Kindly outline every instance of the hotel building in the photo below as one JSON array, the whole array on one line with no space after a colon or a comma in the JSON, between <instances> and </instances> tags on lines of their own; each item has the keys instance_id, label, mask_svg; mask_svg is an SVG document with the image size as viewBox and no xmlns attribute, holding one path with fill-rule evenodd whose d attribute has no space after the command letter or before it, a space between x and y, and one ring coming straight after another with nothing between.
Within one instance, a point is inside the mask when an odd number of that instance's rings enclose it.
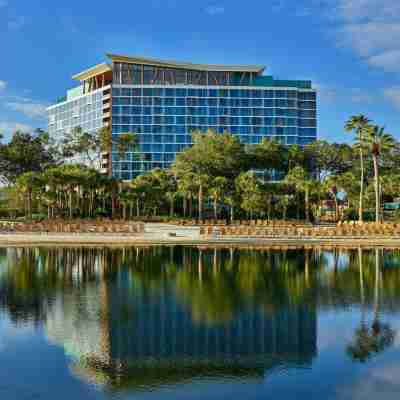
<instances>
[{"instance_id":1,"label":"hotel building","mask_svg":"<svg viewBox=\"0 0 400 400\"><path fill-rule=\"evenodd\" d=\"M126 133L135 133L138 138L138 145L128 151L122 159L112 148L100 161L102 171L117 178L127 180L154 168L168 168L173 162L177 154L192 144L192 131L212 129L219 133L226 131L238 136L244 144L258 144L265 138L274 139L286 145L306 145L317 139L316 92L310 81L288 80L278 80L269 75L264 75L264 67L256 65L205 65L108 54L109 62L100 64L73 76L80 84L67 92L67 96L48 108L49 132L54 138L61 138L69 130L80 126L85 131L97 131L103 127L108 127L113 137Z\"/></svg>"}]
</instances>

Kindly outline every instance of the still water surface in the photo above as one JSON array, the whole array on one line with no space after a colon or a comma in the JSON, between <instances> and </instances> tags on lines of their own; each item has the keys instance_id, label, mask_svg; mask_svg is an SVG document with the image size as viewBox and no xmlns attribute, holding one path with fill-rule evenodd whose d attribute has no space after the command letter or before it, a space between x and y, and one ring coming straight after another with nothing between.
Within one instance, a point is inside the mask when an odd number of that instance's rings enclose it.
<instances>
[{"instance_id":1,"label":"still water surface","mask_svg":"<svg viewBox=\"0 0 400 400\"><path fill-rule=\"evenodd\" d=\"M0 249L0 400L46 399L295 399L398 399L400 386L400 251L378 249L349 251L312 249L280 250L214 249L178 247L106 249L18 248Z\"/></svg>"}]
</instances>

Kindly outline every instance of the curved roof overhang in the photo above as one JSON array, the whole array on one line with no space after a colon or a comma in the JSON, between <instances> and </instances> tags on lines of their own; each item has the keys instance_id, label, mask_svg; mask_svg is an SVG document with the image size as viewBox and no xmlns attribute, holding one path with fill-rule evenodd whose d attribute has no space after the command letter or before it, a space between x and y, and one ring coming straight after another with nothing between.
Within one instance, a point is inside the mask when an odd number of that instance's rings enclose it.
<instances>
[{"instance_id":1,"label":"curved roof overhang","mask_svg":"<svg viewBox=\"0 0 400 400\"><path fill-rule=\"evenodd\" d=\"M139 57L132 57L120 55L110 54L106 55L114 62L120 62L136 64L141 64L162 67L193 70L204 71L208 71L239 72L250 72L260 74L265 70L265 66L257 65L220 65L198 64L182 62L170 61L149 58Z\"/></svg>"},{"instance_id":2,"label":"curved roof overhang","mask_svg":"<svg viewBox=\"0 0 400 400\"><path fill-rule=\"evenodd\" d=\"M111 72L112 70L111 66L106 63L102 63L97 65L72 76L73 81L74 80L83 81L93 77L107 72Z\"/></svg>"}]
</instances>

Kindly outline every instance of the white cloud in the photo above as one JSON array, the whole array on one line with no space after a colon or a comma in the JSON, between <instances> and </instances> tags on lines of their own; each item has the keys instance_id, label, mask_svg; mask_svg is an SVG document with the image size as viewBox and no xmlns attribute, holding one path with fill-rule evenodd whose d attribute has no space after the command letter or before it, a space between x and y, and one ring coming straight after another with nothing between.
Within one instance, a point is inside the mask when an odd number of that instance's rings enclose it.
<instances>
[{"instance_id":1,"label":"white cloud","mask_svg":"<svg viewBox=\"0 0 400 400\"><path fill-rule=\"evenodd\" d=\"M400 110L400 86L396 86L394 87L386 88L384 91L384 95L386 99L390 101L394 106Z\"/></svg>"},{"instance_id":2,"label":"white cloud","mask_svg":"<svg viewBox=\"0 0 400 400\"><path fill-rule=\"evenodd\" d=\"M337 7L338 13L343 18L350 21L375 20L384 20L397 19L400 14L400 3L396 0L337 0Z\"/></svg>"},{"instance_id":3,"label":"white cloud","mask_svg":"<svg viewBox=\"0 0 400 400\"><path fill-rule=\"evenodd\" d=\"M225 8L223 6L217 5L211 5L205 8L205 12L210 15L213 15L222 14L225 12Z\"/></svg>"},{"instance_id":4,"label":"white cloud","mask_svg":"<svg viewBox=\"0 0 400 400\"><path fill-rule=\"evenodd\" d=\"M399 71L400 51L399 52L400 34L400 0L336 0L336 9L335 16L336 20L339 24L337 30L339 45L350 47L371 66L394 72Z\"/></svg>"},{"instance_id":5,"label":"white cloud","mask_svg":"<svg viewBox=\"0 0 400 400\"><path fill-rule=\"evenodd\" d=\"M10 137L15 131L19 130L25 132L31 132L35 129L32 126L25 124L17 122L12 122L6 121L8 122L0 122L0 133L7 137L7 136Z\"/></svg>"},{"instance_id":6,"label":"white cloud","mask_svg":"<svg viewBox=\"0 0 400 400\"><path fill-rule=\"evenodd\" d=\"M349 45L362 56L367 57L387 51L398 49L398 45L400 37L400 18L399 23L377 22L358 23L344 24L340 29L339 34L339 38L342 44Z\"/></svg>"},{"instance_id":7,"label":"white cloud","mask_svg":"<svg viewBox=\"0 0 400 400\"><path fill-rule=\"evenodd\" d=\"M7 82L2 80L0 80L0 92L4 90L6 88L7 84Z\"/></svg>"},{"instance_id":8,"label":"white cloud","mask_svg":"<svg viewBox=\"0 0 400 400\"><path fill-rule=\"evenodd\" d=\"M319 98L325 102L344 102L349 101L356 104L363 104L372 103L378 97L360 88L339 87L336 85L324 84L326 83L313 82L313 87L317 90Z\"/></svg>"},{"instance_id":9,"label":"white cloud","mask_svg":"<svg viewBox=\"0 0 400 400\"><path fill-rule=\"evenodd\" d=\"M17 98L17 101L10 101L5 103L5 106L9 109L13 111L19 112L31 118L36 118L38 119L46 117L46 109L48 105L43 103L37 102L30 99L24 98Z\"/></svg>"},{"instance_id":10,"label":"white cloud","mask_svg":"<svg viewBox=\"0 0 400 400\"><path fill-rule=\"evenodd\" d=\"M400 50L391 50L381 54L373 56L368 59L368 61L372 66L381 67L386 70L389 71L393 71L395 72L399 70L400 62Z\"/></svg>"},{"instance_id":11,"label":"white cloud","mask_svg":"<svg viewBox=\"0 0 400 400\"><path fill-rule=\"evenodd\" d=\"M23 28L25 25L27 21L26 17L22 16L17 16L17 17L8 21L8 28L11 30L17 31Z\"/></svg>"},{"instance_id":12,"label":"white cloud","mask_svg":"<svg viewBox=\"0 0 400 400\"><path fill-rule=\"evenodd\" d=\"M337 88L332 87L328 85L316 82L313 82L313 86L317 91L319 97L324 100L330 102L334 101L338 98Z\"/></svg>"},{"instance_id":13,"label":"white cloud","mask_svg":"<svg viewBox=\"0 0 400 400\"><path fill-rule=\"evenodd\" d=\"M309 17L316 16L323 19L328 31L332 33L338 46L352 49L363 61L373 67L394 72L399 72L400 53L399 49L400 37L400 0L306 0L303 5L296 9L295 15L302 17Z\"/></svg>"},{"instance_id":14,"label":"white cloud","mask_svg":"<svg viewBox=\"0 0 400 400\"><path fill-rule=\"evenodd\" d=\"M351 102L364 104L371 103L375 100L376 100L376 96L372 95L371 93L364 90L360 88L351 88L349 92L349 97L351 101Z\"/></svg>"}]
</instances>

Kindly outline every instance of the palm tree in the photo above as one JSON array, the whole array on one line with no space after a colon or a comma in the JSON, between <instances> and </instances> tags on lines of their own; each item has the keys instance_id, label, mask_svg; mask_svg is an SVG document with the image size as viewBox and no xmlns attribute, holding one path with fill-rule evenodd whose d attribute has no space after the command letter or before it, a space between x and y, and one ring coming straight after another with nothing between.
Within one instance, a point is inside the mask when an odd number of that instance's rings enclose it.
<instances>
[{"instance_id":1,"label":"palm tree","mask_svg":"<svg viewBox=\"0 0 400 400\"><path fill-rule=\"evenodd\" d=\"M287 212L290 202L290 195L286 194L285 195L279 196L278 203L279 208L281 208L282 212L282 219L285 220L286 220Z\"/></svg>"},{"instance_id":2,"label":"palm tree","mask_svg":"<svg viewBox=\"0 0 400 400\"><path fill-rule=\"evenodd\" d=\"M286 177L286 181L294 186L298 192L304 192L305 208L305 217L307 222L311 221L310 220L309 205L309 199L311 191L315 185L315 181L310 178L305 170L301 166L297 166L290 170Z\"/></svg>"},{"instance_id":3,"label":"palm tree","mask_svg":"<svg viewBox=\"0 0 400 400\"><path fill-rule=\"evenodd\" d=\"M24 194L26 201L26 217L32 220L33 192L38 186L42 184L38 174L34 172L26 172L18 177L17 182L17 190L23 194Z\"/></svg>"},{"instance_id":4,"label":"palm tree","mask_svg":"<svg viewBox=\"0 0 400 400\"><path fill-rule=\"evenodd\" d=\"M364 164L363 147L366 131L370 121L368 118L363 115L356 115L358 116L353 116L346 122L345 129L348 133L354 131L356 134L356 139L360 157L360 186L359 209L359 221L362 222L363 218L363 206L364 184Z\"/></svg>"},{"instance_id":5,"label":"palm tree","mask_svg":"<svg viewBox=\"0 0 400 400\"><path fill-rule=\"evenodd\" d=\"M380 158L384 152L390 151L395 145L395 141L392 135L385 132L385 128L376 125L372 126L369 126L365 140L369 150L371 153L373 158L374 172L375 205L376 222L381 222L380 213L380 201L379 178L379 164Z\"/></svg>"},{"instance_id":6,"label":"palm tree","mask_svg":"<svg viewBox=\"0 0 400 400\"><path fill-rule=\"evenodd\" d=\"M214 215L214 219L218 219L218 202L220 202L224 197L227 193L228 189L228 182L227 178L223 177L217 177L211 181L210 194L213 200Z\"/></svg>"},{"instance_id":7,"label":"palm tree","mask_svg":"<svg viewBox=\"0 0 400 400\"><path fill-rule=\"evenodd\" d=\"M338 186L337 177L335 176L331 176L326 179L325 184L325 191L331 196L334 201L335 209L335 221L337 222L339 219L338 195Z\"/></svg>"}]
</instances>

